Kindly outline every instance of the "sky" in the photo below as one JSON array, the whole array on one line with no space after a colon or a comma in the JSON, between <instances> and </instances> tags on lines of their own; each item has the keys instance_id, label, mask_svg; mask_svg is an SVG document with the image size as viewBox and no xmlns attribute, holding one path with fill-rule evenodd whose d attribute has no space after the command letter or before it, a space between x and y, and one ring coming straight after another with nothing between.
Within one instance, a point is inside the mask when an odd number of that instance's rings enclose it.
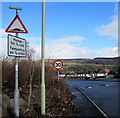
<instances>
[{"instance_id":1,"label":"sky","mask_svg":"<svg viewBox=\"0 0 120 118\"><path fill-rule=\"evenodd\" d=\"M46 3L45 32L45 58L50 59L67 59L84 58L107 57L117 57L118 55L118 11L117 2L48 2ZM22 7L22 10L19 11L19 15L21 19L28 31L28 34L19 34L19 37L26 39L29 44L30 48L34 49L35 53L34 52L33 58L38 59L41 57L41 35L42 13L42 6L41 2L2 2L1 7L2 5L2 11L1 15L2 19L2 25L0 28L0 41L2 42L2 46L0 46L0 56L7 56L7 35L10 33L6 33L5 30L15 16L15 10L12 10L7 7L12 6ZM14 35L16 34L12 33L10 34Z\"/></svg>"}]
</instances>

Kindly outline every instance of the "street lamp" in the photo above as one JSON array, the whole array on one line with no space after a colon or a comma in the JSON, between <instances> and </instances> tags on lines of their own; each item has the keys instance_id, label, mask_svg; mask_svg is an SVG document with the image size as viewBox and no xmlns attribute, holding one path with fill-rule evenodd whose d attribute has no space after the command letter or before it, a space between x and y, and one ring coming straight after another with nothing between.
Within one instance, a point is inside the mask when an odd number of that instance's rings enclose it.
<instances>
[{"instance_id":1,"label":"street lamp","mask_svg":"<svg viewBox=\"0 0 120 118\"><path fill-rule=\"evenodd\" d=\"M45 58L44 60L45 54L44 55L45 51L45 0L42 0L42 32L41 47L41 56L42 66L42 70L41 85L41 114L45 115L45 111L46 113L45 108L46 110L45 105Z\"/></svg>"}]
</instances>

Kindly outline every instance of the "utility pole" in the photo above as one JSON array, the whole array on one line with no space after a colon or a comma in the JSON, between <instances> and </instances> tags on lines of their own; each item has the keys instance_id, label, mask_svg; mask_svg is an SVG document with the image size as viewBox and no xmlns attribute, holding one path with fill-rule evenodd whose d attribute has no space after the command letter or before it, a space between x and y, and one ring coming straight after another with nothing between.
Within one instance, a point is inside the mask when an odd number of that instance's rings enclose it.
<instances>
[{"instance_id":1,"label":"utility pole","mask_svg":"<svg viewBox=\"0 0 120 118\"><path fill-rule=\"evenodd\" d=\"M41 114L44 115L45 115L46 111L45 108L46 110L46 106L45 103L46 105L45 101L46 97L45 99L45 58L44 60L45 54L45 0L42 0L42 33L41 48L41 54L42 68L42 73L41 88Z\"/></svg>"},{"instance_id":2,"label":"utility pole","mask_svg":"<svg viewBox=\"0 0 120 118\"><path fill-rule=\"evenodd\" d=\"M14 97L14 116L18 118L19 116L19 95L18 82L18 57L15 57L16 62L15 67L15 84ZM22 10L22 8L17 7L9 6L10 9L12 9L16 10L16 16L18 15L18 11L17 10ZM16 37L18 37L18 33L16 33Z\"/></svg>"}]
</instances>

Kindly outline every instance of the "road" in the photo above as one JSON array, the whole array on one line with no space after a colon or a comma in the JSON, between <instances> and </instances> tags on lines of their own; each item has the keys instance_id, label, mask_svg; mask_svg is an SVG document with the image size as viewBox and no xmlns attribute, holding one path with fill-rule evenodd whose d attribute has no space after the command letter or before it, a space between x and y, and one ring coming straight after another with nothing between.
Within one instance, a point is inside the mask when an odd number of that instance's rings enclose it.
<instances>
[{"instance_id":1,"label":"road","mask_svg":"<svg viewBox=\"0 0 120 118\"><path fill-rule=\"evenodd\" d=\"M75 115L78 116L99 116L100 114L96 112L98 111L93 110L92 106L85 98L75 87L79 88L89 96L104 112L105 113L111 118L112 117L120 117L120 112L118 112L119 108L118 110L119 101L118 99L120 95L119 92L120 89L119 82L113 81L84 81L72 79L67 79L66 82L69 86L70 85L69 87L73 95L76 96L73 100L74 105L79 109L80 109L80 112Z\"/></svg>"}]
</instances>

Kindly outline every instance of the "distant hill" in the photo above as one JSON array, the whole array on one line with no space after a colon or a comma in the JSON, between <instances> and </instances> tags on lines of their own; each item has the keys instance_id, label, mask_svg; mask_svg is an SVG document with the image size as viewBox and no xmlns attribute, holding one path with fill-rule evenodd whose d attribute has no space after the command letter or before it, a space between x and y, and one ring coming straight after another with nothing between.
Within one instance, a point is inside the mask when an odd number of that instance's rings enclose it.
<instances>
[{"instance_id":1,"label":"distant hill","mask_svg":"<svg viewBox=\"0 0 120 118\"><path fill-rule=\"evenodd\" d=\"M119 59L120 57L96 57L98 58L93 58L96 59Z\"/></svg>"},{"instance_id":2,"label":"distant hill","mask_svg":"<svg viewBox=\"0 0 120 118\"><path fill-rule=\"evenodd\" d=\"M74 71L83 70L83 71L86 70L87 72L93 70L98 70L108 68L111 70L111 73L118 73L117 76L120 75L120 57L107 58L105 57L99 57L92 59L87 58L83 59L85 58L70 59L61 59L65 64L65 69L74 70Z\"/></svg>"},{"instance_id":3,"label":"distant hill","mask_svg":"<svg viewBox=\"0 0 120 118\"><path fill-rule=\"evenodd\" d=\"M84 60L84 58L70 59L61 59L66 63L88 63L91 64L89 63L94 64L103 64L108 65L106 64L111 65L118 65L118 61L120 61L120 57L107 58L105 57L98 57L93 59L85 58Z\"/></svg>"}]
</instances>

